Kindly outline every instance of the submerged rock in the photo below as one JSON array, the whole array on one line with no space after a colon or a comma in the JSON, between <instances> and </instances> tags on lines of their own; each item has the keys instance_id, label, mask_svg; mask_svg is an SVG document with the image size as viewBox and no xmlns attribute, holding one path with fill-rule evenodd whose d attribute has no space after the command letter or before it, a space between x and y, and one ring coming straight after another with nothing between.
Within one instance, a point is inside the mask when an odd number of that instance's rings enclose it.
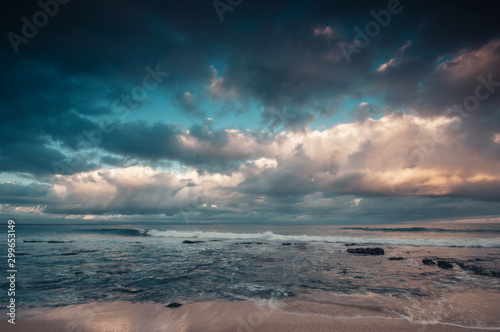
<instances>
[{"instance_id":1,"label":"submerged rock","mask_svg":"<svg viewBox=\"0 0 500 332\"><path fill-rule=\"evenodd\" d=\"M384 255L385 253L385 251L381 248L377 248L352 248L347 249L347 252L350 253L356 254L375 255Z\"/></svg>"},{"instance_id":2,"label":"submerged rock","mask_svg":"<svg viewBox=\"0 0 500 332\"><path fill-rule=\"evenodd\" d=\"M99 251L97 250L79 250L71 252L63 253L60 255L67 256L76 255L82 253L93 253Z\"/></svg>"},{"instance_id":3,"label":"submerged rock","mask_svg":"<svg viewBox=\"0 0 500 332\"><path fill-rule=\"evenodd\" d=\"M120 287L112 289L115 291L120 291L126 293L134 293L141 292L141 290L131 287Z\"/></svg>"},{"instance_id":4,"label":"submerged rock","mask_svg":"<svg viewBox=\"0 0 500 332\"><path fill-rule=\"evenodd\" d=\"M286 242L281 244L284 246L289 246L293 244Z\"/></svg>"},{"instance_id":5,"label":"submerged rock","mask_svg":"<svg viewBox=\"0 0 500 332\"><path fill-rule=\"evenodd\" d=\"M428 258L424 259L423 258L422 263L425 265L436 265L436 262L431 259L426 259Z\"/></svg>"},{"instance_id":6,"label":"submerged rock","mask_svg":"<svg viewBox=\"0 0 500 332\"><path fill-rule=\"evenodd\" d=\"M454 266L450 263L446 261L440 260L441 261L437 261L438 268L439 267L445 269L452 269L453 267Z\"/></svg>"},{"instance_id":7,"label":"submerged rock","mask_svg":"<svg viewBox=\"0 0 500 332\"><path fill-rule=\"evenodd\" d=\"M460 266L463 270L469 271L477 275L493 277L500 278L500 271L493 270L483 267L475 265L466 264L465 262L456 260L453 262ZM473 260L468 260L471 261L481 261L481 259L475 259Z\"/></svg>"},{"instance_id":8,"label":"submerged rock","mask_svg":"<svg viewBox=\"0 0 500 332\"><path fill-rule=\"evenodd\" d=\"M174 302L172 303L171 303L167 305L166 306L166 307L171 308L177 308L182 306L184 304Z\"/></svg>"},{"instance_id":9,"label":"submerged rock","mask_svg":"<svg viewBox=\"0 0 500 332\"><path fill-rule=\"evenodd\" d=\"M190 244L202 243L205 241L191 240L185 240L181 243Z\"/></svg>"},{"instance_id":10,"label":"submerged rock","mask_svg":"<svg viewBox=\"0 0 500 332\"><path fill-rule=\"evenodd\" d=\"M118 270L116 271L105 271L105 273L112 275L119 275L124 274L130 272L126 270Z\"/></svg>"}]
</instances>

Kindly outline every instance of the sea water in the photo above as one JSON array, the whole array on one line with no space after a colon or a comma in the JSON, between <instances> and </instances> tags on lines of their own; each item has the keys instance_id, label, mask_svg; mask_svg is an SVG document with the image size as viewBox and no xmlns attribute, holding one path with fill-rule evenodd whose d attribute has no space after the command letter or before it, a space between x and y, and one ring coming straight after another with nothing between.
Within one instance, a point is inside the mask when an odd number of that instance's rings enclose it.
<instances>
[{"instance_id":1,"label":"sea water","mask_svg":"<svg viewBox=\"0 0 500 332\"><path fill-rule=\"evenodd\" d=\"M100 301L145 301L161 303L179 302L185 303L218 299L233 301L264 301L293 310L296 301L343 304L350 306L376 305L383 312L421 322L439 322L463 326L493 328L500 326L500 224L436 224L359 226L325 225L176 225L160 223L114 224L16 225L17 308L49 307ZM371 256L348 253L347 248L379 247L384 249L385 255ZM424 258L451 262L454 268L446 269L421 263ZM2 243L0 250L6 254L8 248ZM7 281L2 281L0 287L7 289ZM334 314L323 308L322 314Z\"/></svg>"}]
</instances>

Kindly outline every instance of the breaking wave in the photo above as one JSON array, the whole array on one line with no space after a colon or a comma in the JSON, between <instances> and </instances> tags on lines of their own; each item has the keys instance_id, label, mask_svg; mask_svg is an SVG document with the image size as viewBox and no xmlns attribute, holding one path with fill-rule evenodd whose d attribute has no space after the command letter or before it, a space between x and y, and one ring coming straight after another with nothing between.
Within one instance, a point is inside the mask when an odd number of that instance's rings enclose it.
<instances>
[{"instance_id":1,"label":"breaking wave","mask_svg":"<svg viewBox=\"0 0 500 332\"><path fill-rule=\"evenodd\" d=\"M428 246L451 247L500 247L500 239L496 238L455 238L441 239L407 238L369 237L343 236L344 235L330 236L298 235L286 235L276 234L269 231L262 233L240 233L218 232L188 231L162 230L151 229L145 231L146 236L173 238L192 238L202 240L248 240L271 241L319 242L334 243L354 243L365 244L388 245Z\"/></svg>"}]
</instances>

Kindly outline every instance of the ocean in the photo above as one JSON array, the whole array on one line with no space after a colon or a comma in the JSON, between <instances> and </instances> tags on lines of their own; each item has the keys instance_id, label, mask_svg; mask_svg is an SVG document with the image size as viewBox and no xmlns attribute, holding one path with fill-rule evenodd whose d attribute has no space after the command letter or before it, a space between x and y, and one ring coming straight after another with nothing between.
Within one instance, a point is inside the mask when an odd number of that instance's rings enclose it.
<instances>
[{"instance_id":1,"label":"ocean","mask_svg":"<svg viewBox=\"0 0 500 332\"><path fill-rule=\"evenodd\" d=\"M286 225L210 225L149 223L139 224L91 224L16 225L17 309L65 306L75 304L118 301L168 303L173 302L186 303L212 300L253 301L292 312L302 310L298 304L304 301L322 304L330 303L361 307L375 306L382 310L373 311L373 315L388 314L421 323L436 322L465 327L500 328L500 224L437 223L393 225ZM348 248L381 247L385 255L361 255L347 252ZM449 262L453 268L422 264L424 259ZM324 305L310 314L333 315ZM5 240L0 247L6 256L7 248ZM9 287L4 278L1 283L2 290Z\"/></svg>"}]
</instances>

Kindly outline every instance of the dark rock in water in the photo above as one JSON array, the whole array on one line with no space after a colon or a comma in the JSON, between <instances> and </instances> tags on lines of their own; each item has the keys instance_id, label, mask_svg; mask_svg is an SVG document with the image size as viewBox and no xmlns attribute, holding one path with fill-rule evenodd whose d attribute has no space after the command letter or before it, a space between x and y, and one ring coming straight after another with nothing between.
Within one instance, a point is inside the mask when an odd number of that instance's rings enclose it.
<instances>
[{"instance_id":1,"label":"dark rock in water","mask_svg":"<svg viewBox=\"0 0 500 332\"><path fill-rule=\"evenodd\" d=\"M80 253L93 253L99 251L97 250L77 250L77 251L65 253L60 254L66 256L76 255Z\"/></svg>"},{"instance_id":2,"label":"dark rock in water","mask_svg":"<svg viewBox=\"0 0 500 332\"><path fill-rule=\"evenodd\" d=\"M293 244L286 242L281 244L284 246L289 246Z\"/></svg>"},{"instance_id":3,"label":"dark rock in water","mask_svg":"<svg viewBox=\"0 0 500 332\"><path fill-rule=\"evenodd\" d=\"M406 258L402 257L389 257L389 260L403 260Z\"/></svg>"},{"instance_id":4,"label":"dark rock in water","mask_svg":"<svg viewBox=\"0 0 500 332\"><path fill-rule=\"evenodd\" d=\"M435 263L432 259L423 259L422 262L424 265L436 265L436 261Z\"/></svg>"},{"instance_id":5,"label":"dark rock in water","mask_svg":"<svg viewBox=\"0 0 500 332\"><path fill-rule=\"evenodd\" d=\"M122 270L119 270L115 271L105 271L105 273L112 275L118 274L119 275L124 274L129 272L130 271Z\"/></svg>"},{"instance_id":6,"label":"dark rock in water","mask_svg":"<svg viewBox=\"0 0 500 332\"><path fill-rule=\"evenodd\" d=\"M490 271L489 276L493 277L500 278L500 271L496 270L498 271Z\"/></svg>"},{"instance_id":7,"label":"dark rock in water","mask_svg":"<svg viewBox=\"0 0 500 332\"><path fill-rule=\"evenodd\" d=\"M469 271L471 271L476 274L480 275L484 273L485 272L483 268L478 266L470 265L465 265L464 263L460 263L456 262L462 269Z\"/></svg>"},{"instance_id":8,"label":"dark rock in water","mask_svg":"<svg viewBox=\"0 0 500 332\"><path fill-rule=\"evenodd\" d=\"M166 307L171 308L177 308L182 306L184 304L178 303L172 302L174 303L171 303L167 305L166 306Z\"/></svg>"},{"instance_id":9,"label":"dark rock in water","mask_svg":"<svg viewBox=\"0 0 500 332\"><path fill-rule=\"evenodd\" d=\"M345 246L355 246L359 244L356 243L345 243Z\"/></svg>"},{"instance_id":10,"label":"dark rock in water","mask_svg":"<svg viewBox=\"0 0 500 332\"><path fill-rule=\"evenodd\" d=\"M450 263L449 262L440 260L441 261L437 261L438 268L439 267L445 269L452 269L453 267L454 266Z\"/></svg>"},{"instance_id":11,"label":"dark rock in water","mask_svg":"<svg viewBox=\"0 0 500 332\"><path fill-rule=\"evenodd\" d=\"M473 265L467 264L462 261L456 260L453 262L460 266L463 270L470 271L477 275L493 277L500 278L500 271L491 270L480 266ZM479 259L475 259L473 260L468 260L471 261L482 261Z\"/></svg>"},{"instance_id":12,"label":"dark rock in water","mask_svg":"<svg viewBox=\"0 0 500 332\"><path fill-rule=\"evenodd\" d=\"M140 290L135 288L129 287L117 287L119 288L114 288L113 291L119 291L127 293L136 293L142 291Z\"/></svg>"},{"instance_id":13,"label":"dark rock in water","mask_svg":"<svg viewBox=\"0 0 500 332\"><path fill-rule=\"evenodd\" d=\"M197 241L189 240L185 240L181 243L189 244L202 243L205 241Z\"/></svg>"},{"instance_id":14,"label":"dark rock in water","mask_svg":"<svg viewBox=\"0 0 500 332\"><path fill-rule=\"evenodd\" d=\"M76 271L74 274L76 275L83 274L83 272L81 271Z\"/></svg>"},{"instance_id":15,"label":"dark rock in water","mask_svg":"<svg viewBox=\"0 0 500 332\"><path fill-rule=\"evenodd\" d=\"M385 253L385 251L381 248L354 248L352 249L350 248L346 250L348 251L346 252L356 254L375 255L384 255Z\"/></svg>"},{"instance_id":16,"label":"dark rock in water","mask_svg":"<svg viewBox=\"0 0 500 332\"><path fill-rule=\"evenodd\" d=\"M43 241L28 240L24 240L23 242L28 243L42 243Z\"/></svg>"}]
</instances>

